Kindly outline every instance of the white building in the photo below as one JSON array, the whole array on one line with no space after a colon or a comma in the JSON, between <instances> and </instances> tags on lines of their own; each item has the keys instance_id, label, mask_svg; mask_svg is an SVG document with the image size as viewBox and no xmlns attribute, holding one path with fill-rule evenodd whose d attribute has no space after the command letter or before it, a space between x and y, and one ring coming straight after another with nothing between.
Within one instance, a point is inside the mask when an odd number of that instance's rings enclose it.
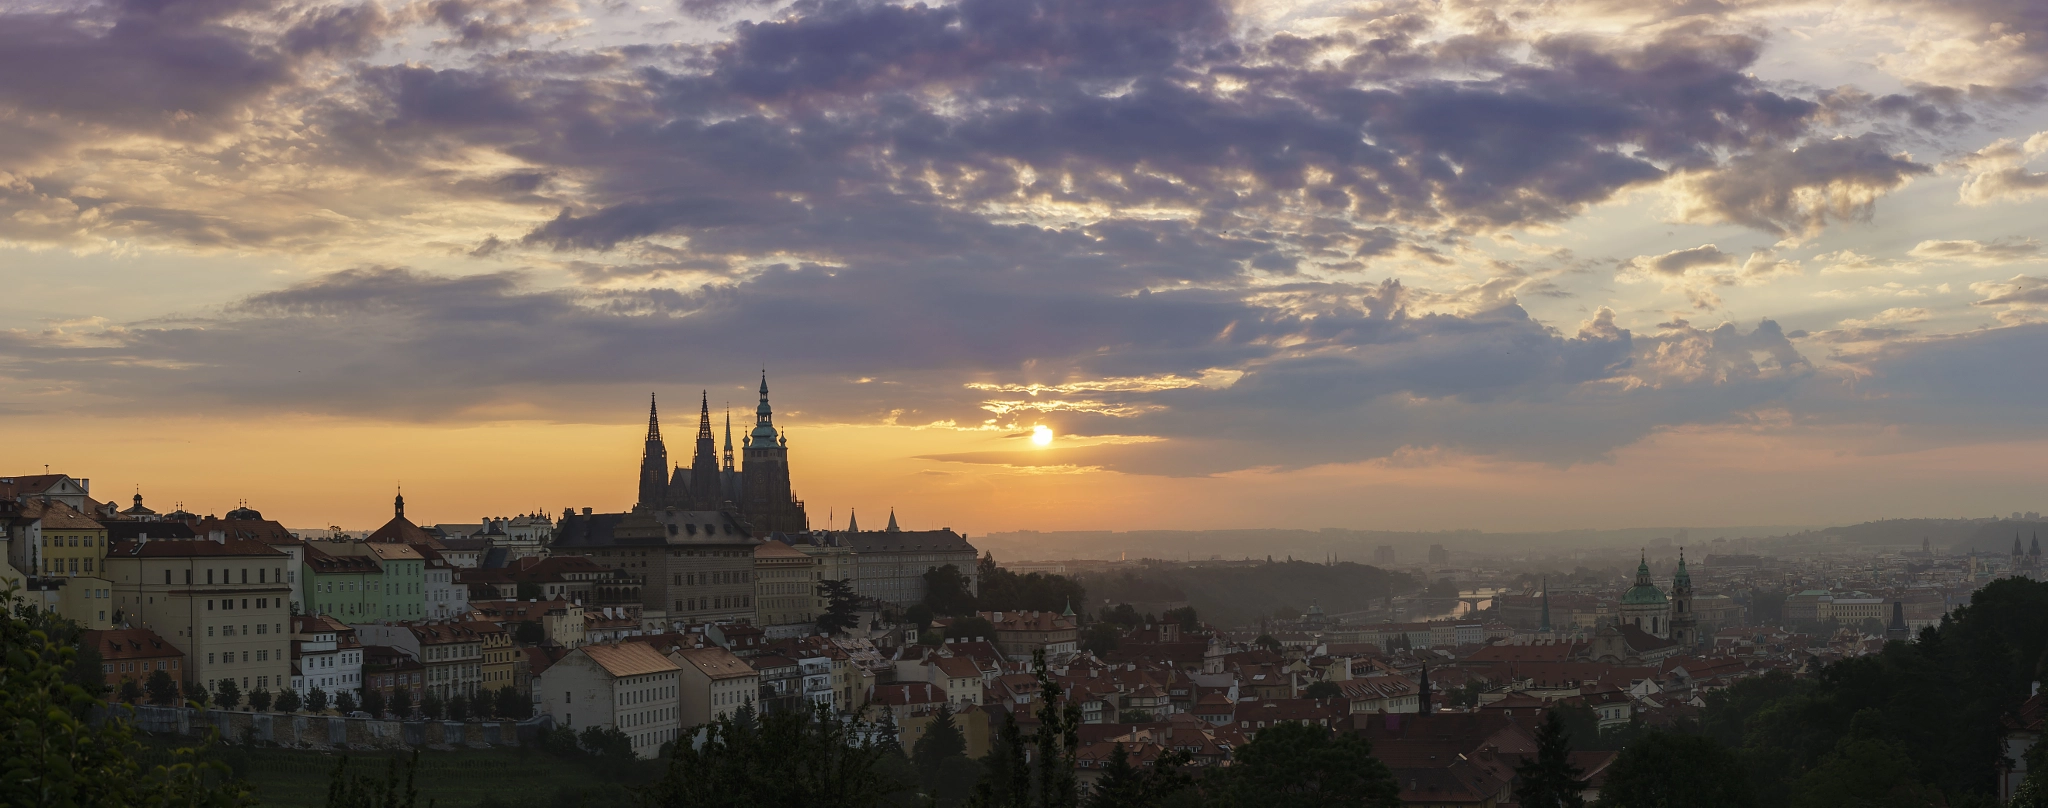
<instances>
[{"instance_id":1,"label":"white building","mask_svg":"<svg viewBox=\"0 0 2048 808\"><path fill-rule=\"evenodd\" d=\"M326 693L331 699L343 691L361 690L363 651L354 629L331 618L322 616L295 616L293 620L291 687L304 699L315 687Z\"/></svg>"},{"instance_id":2,"label":"white building","mask_svg":"<svg viewBox=\"0 0 2048 808\"><path fill-rule=\"evenodd\" d=\"M713 646L673 651L668 658L680 666L680 704L683 727L700 726L731 714L742 705L756 701L759 693L759 674L743 660L724 648Z\"/></svg>"},{"instance_id":3,"label":"white building","mask_svg":"<svg viewBox=\"0 0 2048 808\"><path fill-rule=\"evenodd\" d=\"M424 569L425 606L427 619L438 620L458 618L469 613L468 588L455 582L456 565L441 554L430 551Z\"/></svg>"},{"instance_id":4,"label":"white building","mask_svg":"<svg viewBox=\"0 0 2048 808\"><path fill-rule=\"evenodd\" d=\"M533 687L544 711L561 725L578 732L590 727L614 727L630 738L635 754L646 759L657 756L661 746L679 736L681 688L678 665L644 643L632 642L614 645L587 645L574 650L535 679Z\"/></svg>"}]
</instances>

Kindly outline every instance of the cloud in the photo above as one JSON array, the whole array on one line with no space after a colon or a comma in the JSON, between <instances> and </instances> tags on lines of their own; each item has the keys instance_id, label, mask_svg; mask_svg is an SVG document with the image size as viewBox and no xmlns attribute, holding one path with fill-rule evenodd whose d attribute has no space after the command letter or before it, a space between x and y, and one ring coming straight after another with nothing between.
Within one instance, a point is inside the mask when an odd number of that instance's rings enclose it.
<instances>
[{"instance_id":1,"label":"cloud","mask_svg":"<svg viewBox=\"0 0 2048 808\"><path fill-rule=\"evenodd\" d=\"M1896 307L1886 309L1866 319L1845 319L1840 322L1844 327L1852 329L1869 329L1922 322L1932 318L1933 314L1927 308L1917 307Z\"/></svg>"},{"instance_id":2,"label":"cloud","mask_svg":"<svg viewBox=\"0 0 2048 808\"><path fill-rule=\"evenodd\" d=\"M1961 261L1978 264L1992 264L2005 263L2033 258L2040 254L2040 245L2034 239L1996 241L1987 243L1971 240L1929 240L1920 242L1908 253L1914 257L1927 259Z\"/></svg>"},{"instance_id":3,"label":"cloud","mask_svg":"<svg viewBox=\"0 0 2048 808\"><path fill-rule=\"evenodd\" d=\"M1720 251L1715 245L1709 244L1693 248L1678 250L1658 256L1646 256L1633 259L1628 266L1638 270L1673 275L1681 275L1696 267L1720 267L1733 265L1736 261L1735 256Z\"/></svg>"},{"instance_id":4,"label":"cloud","mask_svg":"<svg viewBox=\"0 0 2048 808\"><path fill-rule=\"evenodd\" d=\"M1741 224L1779 237L1786 243L1797 243L1815 236L1832 220L1868 220L1879 198L1932 169L1888 150L1884 140L1870 134L1857 137L1817 141L1793 149L1773 148L1736 157L1723 165L1681 175L1675 188L1682 221Z\"/></svg>"},{"instance_id":5,"label":"cloud","mask_svg":"<svg viewBox=\"0 0 2048 808\"><path fill-rule=\"evenodd\" d=\"M1968 172L1959 192L1961 202L1967 205L1980 206L2003 201L2021 201L2048 193L2048 172L2032 172L2025 167L2032 160L2048 152L2048 131L2031 135L2022 143L2013 139L2001 139L1959 160L1959 164Z\"/></svg>"},{"instance_id":6,"label":"cloud","mask_svg":"<svg viewBox=\"0 0 2048 808\"><path fill-rule=\"evenodd\" d=\"M2016 275L2006 281L1987 281L1972 283L1969 289L1983 298L1972 302L1973 306L2002 308L1997 317L2003 322L2010 323L2034 322L2039 318L2032 313L2048 309L2048 279L2033 277L2025 275Z\"/></svg>"}]
</instances>

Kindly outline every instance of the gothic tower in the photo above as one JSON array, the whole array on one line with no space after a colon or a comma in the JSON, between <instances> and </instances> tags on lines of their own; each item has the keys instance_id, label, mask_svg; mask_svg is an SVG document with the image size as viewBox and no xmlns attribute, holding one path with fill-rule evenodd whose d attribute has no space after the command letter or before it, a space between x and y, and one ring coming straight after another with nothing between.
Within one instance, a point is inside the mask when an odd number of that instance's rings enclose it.
<instances>
[{"instance_id":1,"label":"gothic tower","mask_svg":"<svg viewBox=\"0 0 2048 808\"><path fill-rule=\"evenodd\" d=\"M668 485L668 462L664 444L659 430L658 417L654 395L650 393L650 410L648 427L640 470L636 510L650 510L662 507Z\"/></svg>"},{"instance_id":2,"label":"gothic tower","mask_svg":"<svg viewBox=\"0 0 2048 808\"><path fill-rule=\"evenodd\" d=\"M1698 645L1700 641L1696 619L1693 609L1693 588L1681 548L1671 596L1670 636L1682 649Z\"/></svg>"},{"instance_id":3,"label":"gothic tower","mask_svg":"<svg viewBox=\"0 0 2048 808\"><path fill-rule=\"evenodd\" d=\"M718 508L724 500L716 441L712 431L708 408L708 392L700 402L700 420L691 467L689 496L691 507L701 510L713 510Z\"/></svg>"},{"instance_id":4,"label":"gothic tower","mask_svg":"<svg viewBox=\"0 0 2048 808\"><path fill-rule=\"evenodd\" d=\"M1545 577L1542 586L1540 622L1538 629L1539 635L1547 637L1552 634L1553 630L1547 584L1547 577Z\"/></svg>"},{"instance_id":5,"label":"gothic tower","mask_svg":"<svg viewBox=\"0 0 2048 808\"><path fill-rule=\"evenodd\" d=\"M761 383L756 425L743 442L742 495L741 511L759 537L775 532L794 533L809 530L801 503L795 500L791 488L787 455L787 439L774 427L764 370Z\"/></svg>"}]
</instances>

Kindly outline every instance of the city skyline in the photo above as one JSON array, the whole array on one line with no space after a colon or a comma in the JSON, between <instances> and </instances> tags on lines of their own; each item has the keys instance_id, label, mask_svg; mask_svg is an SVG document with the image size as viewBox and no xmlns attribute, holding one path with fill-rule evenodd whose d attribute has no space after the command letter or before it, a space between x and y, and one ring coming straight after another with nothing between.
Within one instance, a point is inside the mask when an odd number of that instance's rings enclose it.
<instances>
[{"instance_id":1,"label":"city skyline","mask_svg":"<svg viewBox=\"0 0 2048 808\"><path fill-rule=\"evenodd\" d=\"M1703 4L980 0L934 5L706 0L640 6L503 0L255 4L219 2L18 4L0 12L0 68L27 78L0 94L0 432L18 466L93 477L98 495L226 506L244 499L296 525L371 525L400 481L434 520L564 507L628 508L645 395L747 407L763 366L775 382L797 490L818 525L853 508L969 531L1239 527L1496 530L1845 522L2037 510L2048 445L2048 283L2039 224L2048 212L2048 20L2013 0L1861 0Z\"/></svg>"}]
</instances>

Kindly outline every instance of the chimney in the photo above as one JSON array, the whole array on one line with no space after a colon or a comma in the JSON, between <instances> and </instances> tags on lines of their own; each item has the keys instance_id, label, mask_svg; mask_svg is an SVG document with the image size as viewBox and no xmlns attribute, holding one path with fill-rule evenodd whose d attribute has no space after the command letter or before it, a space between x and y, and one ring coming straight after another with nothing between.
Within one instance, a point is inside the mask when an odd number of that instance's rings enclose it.
<instances>
[{"instance_id":1,"label":"chimney","mask_svg":"<svg viewBox=\"0 0 2048 808\"><path fill-rule=\"evenodd\" d=\"M208 539L216 543L221 544L225 544L225 535L223 530L214 530L209 532Z\"/></svg>"},{"instance_id":2,"label":"chimney","mask_svg":"<svg viewBox=\"0 0 2048 808\"><path fill-rule=\"evenodd\" d=\"M588 516L592 515L593 509L590 507L584 507L582 511L583 516Z\"/></svg>"}]
</instances>

